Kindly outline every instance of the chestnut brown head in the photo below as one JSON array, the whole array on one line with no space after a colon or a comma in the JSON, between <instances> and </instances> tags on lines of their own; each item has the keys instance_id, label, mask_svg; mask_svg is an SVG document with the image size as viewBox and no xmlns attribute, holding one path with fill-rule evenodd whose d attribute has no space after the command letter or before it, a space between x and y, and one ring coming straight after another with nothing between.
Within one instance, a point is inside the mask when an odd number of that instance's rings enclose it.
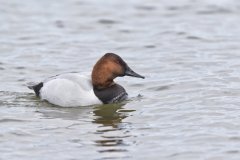
<instances>
[{"instance_id":1,"label":"chestnut brown head","mask_svg":"<svg viewBox=\"0 0 240 160\"><path fill-rule=\"evenodd\" d=\"M98 60L93 69L92 74L92 82L94 87L99 88L105 88L112 85L114 83L113 80L114 78L118 77L129 76L141 78L144 78L144 76L142 76L133 71L121 57L113 53L106 53L105 55Z\"/></svg>"}]
</instances>

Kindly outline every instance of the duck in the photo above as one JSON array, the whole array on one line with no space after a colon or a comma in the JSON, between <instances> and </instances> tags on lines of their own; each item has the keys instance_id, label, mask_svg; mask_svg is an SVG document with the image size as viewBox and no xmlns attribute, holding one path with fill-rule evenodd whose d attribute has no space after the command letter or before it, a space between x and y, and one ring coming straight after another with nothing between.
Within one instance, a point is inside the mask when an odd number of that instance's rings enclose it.
<instances>
[{"instance_id":1,"label":"duck","mask_svg":"<svg viewBox=\"0 0 240 160\"><path fill-rule=\"evenodd\" d=\"M99 59L93 67L91 75L86 75L76 72L65 73L50 77L43 81L37 83L31 82L27 84L28 88L34 91L36 96L42 100L58 106L65 107L71 107L86 106L100 104L118 103L127 99L128 95L125 89L121 85L114 82L114 79L118 77L128 76L140 78L145 78L145 77L133 71L123 59L118 55L114 53L106 53Z\"/></svg>"}]
</instances>

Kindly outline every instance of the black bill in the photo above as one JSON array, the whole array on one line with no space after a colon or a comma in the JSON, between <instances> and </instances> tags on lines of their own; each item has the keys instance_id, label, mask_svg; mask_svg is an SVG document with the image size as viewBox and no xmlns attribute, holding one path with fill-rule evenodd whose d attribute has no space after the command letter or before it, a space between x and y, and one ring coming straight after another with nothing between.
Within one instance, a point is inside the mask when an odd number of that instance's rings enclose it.
<instances>
[{"instance_id":1,"label":"black bill","mask_svg":"<svg viewBox=\"0 0 240 160\"><path fill-rule=\"evenodd\" d=\"M134 77L143 78L144 80L145 77L135 72L129 67L127 65L125 72L125 76L130 76Z\"/></svg>"}]
</instances>

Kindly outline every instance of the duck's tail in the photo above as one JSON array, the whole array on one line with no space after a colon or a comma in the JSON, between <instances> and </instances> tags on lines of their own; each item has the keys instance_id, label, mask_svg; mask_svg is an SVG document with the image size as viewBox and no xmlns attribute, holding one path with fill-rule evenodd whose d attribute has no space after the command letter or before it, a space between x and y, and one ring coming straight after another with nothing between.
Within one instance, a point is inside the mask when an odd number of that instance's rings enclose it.
<instances>
[{"instance_id":1,"label":"duck's tail","mask_svg":"<svg viewBox=\"0 0 240 160\"><path fill-rule=\"evenodd\" d=\"M40 91L40 90L43 86L43 82L38 83L34 82L29 82L28 84L27 82L27 87L32 90L34 90L34 91L37 97L38 95L39 97Z\"/></svg>"}]
</instances>

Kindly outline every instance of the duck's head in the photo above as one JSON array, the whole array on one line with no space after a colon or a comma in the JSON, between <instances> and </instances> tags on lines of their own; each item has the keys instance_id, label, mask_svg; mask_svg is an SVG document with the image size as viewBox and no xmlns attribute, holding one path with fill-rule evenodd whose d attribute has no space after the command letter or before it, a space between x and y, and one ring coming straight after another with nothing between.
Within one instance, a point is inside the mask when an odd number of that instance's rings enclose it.
<instances>
[{"instance_id":1,"label":"duck's head","mask_svg":"<svg viewBox=\"0 0 240 160\"><path fill-rule=\"evenodd\" d=\"M121 57L113 53L106 53L104 56L99 59L93 68L92 75L92 81L94 88L99 89L106 88L114 84L113 80L117 77L130 76L140 78L145 78L145 77L133 71Z\"/></svg>"}]
</instances>

